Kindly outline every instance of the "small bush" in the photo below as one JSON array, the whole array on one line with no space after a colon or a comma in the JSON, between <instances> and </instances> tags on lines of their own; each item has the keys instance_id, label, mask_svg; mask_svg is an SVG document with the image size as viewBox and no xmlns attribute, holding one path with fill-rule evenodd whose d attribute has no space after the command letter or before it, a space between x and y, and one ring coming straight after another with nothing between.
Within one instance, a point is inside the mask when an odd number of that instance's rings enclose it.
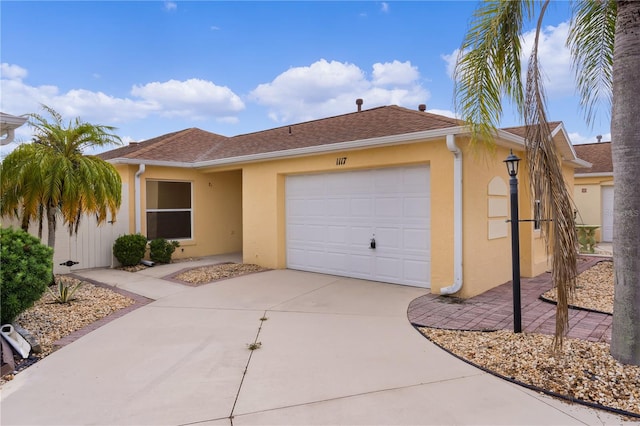
<instances>
[{"instance_id":1,"label":"small bush","mask_svg":"<svg viewBox=\"0 0 640 426\"><path fill-rule=\"evenodd\" d=\"M170 263L172 255L177 247L179 247L179 241L168 241L163 238L158 238L150 241L150 257L152 261L159 263Z\"/></svg>"},{"instance_id":2,"label":"small bush","mask_svg":"<svg viewBox=\"0 0 640 426\"><path fill-rule=\"evenodd\" d=\"M146 237L139 233L137 234L133 234L123 235L117 238L113 247L113 254L123 266L133 266L139 264L145 254L147 242Z\"/></svg>"},{"instance_id":3,"label":"small bush","mask_svg":"<svg viewBox=\"0 0 640 426\"><path fill-rule=\"evenodd\" d=\"M0 231L0 257L1 261L0 274L0 324L11 323L18 315L30 307L43 295L52 279L53 257L53 250L40 242L37 238L19 229L3 228Z\"/></svg>"}]
</instances>

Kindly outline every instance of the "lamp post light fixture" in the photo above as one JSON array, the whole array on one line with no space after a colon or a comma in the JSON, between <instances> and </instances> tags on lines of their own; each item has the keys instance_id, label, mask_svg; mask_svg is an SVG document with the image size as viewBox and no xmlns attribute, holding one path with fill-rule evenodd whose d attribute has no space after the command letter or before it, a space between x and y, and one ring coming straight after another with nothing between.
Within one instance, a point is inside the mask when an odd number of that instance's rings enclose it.
<instances>
[{"instance_id":1,"label":"lamp post light fixture","mask_svg":"<svg viewBox=\"0 0 640 426\"><path fill-rule=\"evenodd\" d=\"M511 151L505 162L510 178L510 198L511 216L510 220L511 224L512 262L512 277L513 301L514 333L521 333L522 329L521 312L520 266L519 235L518 189L518 181L517 179L518 167L520 159Z\"/></svg>"}]
</instances>

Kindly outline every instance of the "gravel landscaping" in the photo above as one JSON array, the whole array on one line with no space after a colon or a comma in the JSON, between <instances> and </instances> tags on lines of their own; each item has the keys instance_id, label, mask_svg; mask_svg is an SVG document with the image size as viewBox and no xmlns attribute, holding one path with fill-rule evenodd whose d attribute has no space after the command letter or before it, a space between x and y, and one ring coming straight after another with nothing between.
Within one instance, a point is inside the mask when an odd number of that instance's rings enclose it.
<instances>
[{"instance_id":1,"label":"gravel landscaping","mask_svg":"<svg viewBox=\"0 0 640 426\"><path fill-rule=\"evenodd\" d=\"M576 291L573 298L570 302L570 306L612 314L613 310L614 285L613 272L613 261L602 261L592 267L578 276L576 286ZM554 288L544 293L541 297L553 301L557 301L556 289Z\"/></svg>"},{"instance_id":2,"label":"gravel landscaping","mask_svg":"<svg viewBox=\"0 0 640 426\"><path fill-rule=\"evenodd\" d=\"M199 285L227 278L235 277L251 273L259 272L267 270L267 269L254 264L245 264L227 263L229 264L224 264L205 266L185 271L172 276L172 280L177 280L190 285Z\"/></svg>"}]
</instances>

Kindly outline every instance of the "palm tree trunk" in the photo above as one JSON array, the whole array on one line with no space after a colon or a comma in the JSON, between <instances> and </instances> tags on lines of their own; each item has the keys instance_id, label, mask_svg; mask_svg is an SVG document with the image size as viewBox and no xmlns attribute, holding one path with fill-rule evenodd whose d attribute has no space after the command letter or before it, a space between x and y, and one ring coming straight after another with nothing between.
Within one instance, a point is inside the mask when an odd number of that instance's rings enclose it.
<instances>
[{"instance_id":1,"label":"palm tree trunk","mask_svg":"<svg viewBox=\"0 0 640 426\"><path fill-rule=\"evenodd\" d=\"M48 240L47 242L48 246L55 250L55 237L57 220L56 215L56 207L48 205L47 208L48 235Z\"/></svg>"},{"instance_id":2,"label":"palm tree trunk","mask_svg":"<svg viewBox=\"0 0 640 426\"><path fill-rule=\"evenodd\" d=\"M640 365L640 193L637 186L640 181L640 109L640 80L638 73L640 66L640 1L618 1L613 70L613 106L611 127L612 139L612 156L614 172L614 223L613 248L615 275L615 289L611 352L612 356L623 363Z\"/></svg>"}]
</instances>

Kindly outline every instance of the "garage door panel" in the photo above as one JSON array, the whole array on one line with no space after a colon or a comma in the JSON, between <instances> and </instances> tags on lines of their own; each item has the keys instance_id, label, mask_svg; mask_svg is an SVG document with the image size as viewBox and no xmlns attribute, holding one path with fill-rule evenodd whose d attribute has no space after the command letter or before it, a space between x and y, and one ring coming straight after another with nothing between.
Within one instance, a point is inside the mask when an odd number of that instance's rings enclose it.
<instances>
[{"instance_id":1,"label":"garage door panel","mask_svg":"<svg viewBox=\"0 0 640 426\"><path fill-rule=\"evenodd\" d=\"M397 218L403 216L403 210L402 199L397 196L395 197L391 197L377 198L375 202L375 209L376 217L382 218L386 217L390 217Z\"/></svg>"},{"instance_id":2,"label":"garage door panel","mask_svg":"<svg viewBox=\"0 0 640 426\"><path fill-rule=\"evenodd\" d=\"M348 217L350 212L350 208L348 200L344 198L328 198L326 201L326 212L328 216L341 217Z\"/></svg>"},{"instance_id":3,"label":"garage door panel","mask_svg":"<svg viewBox=\"0 0 640 426\"><path fill-rule=\"evenodd\" d=\"M402 260L394 257L377 256L375 264L376 269L375 274L380 278L392 281L396 280L402 273Z\"/></svg>"},{"instance_id":4,"label":"garage door panel","mask_svg":"<svg viewBox=\"0 0 640 426\"><path fill-rule=\"evenodd\" d=\"M373 210L373 200L370 198L353 198L348 201L350 208L349 212L351 217L356 218L368 218L372 216Z\"/></svg>"},{"instance_id":5,"label":"garage door panel","mask_svg":"<svg viewBox=\"0 0 640 426\"><path fill-rule=\"evenodd\" d=\"M348 228L345 226L327 226L327 243L332 244L339 244L343 245L347 243L346 236L347 238Z\"/></svg>"},{"instance_id":6,"label":"garage door panel","mask_svg":"<svg viewBox=\"0 0 640 426\"><path fill-rule=\"evenodd\" d=\"M430 269L430 205L429 170L427 166L381 169L286 177L287 266L291 268L389 282L429 287ZM377 249L370 249L370 241L375 236Z\"/></svg>"},{"instance_id":7,"label":"garage door panel","mask_svg":"<svg viewBox=\"0 0 640 426\"><path fill-rule=\"evenodd\" d=\"M428 250L430 246L430 240L429 242L430 234L429 229L403 228L403 234L404 248L414 250Z\"/></svg>"},{"instance_id":8,"label":"garage door panel","mask_svg":"<svg viewBox=\"0 0 640 426\"><path fill-rule=\"evenodd\" d=\"M381 250L398 249L402 249L402 240L401 236L402 230L397 227L376 227L376 250L380 251Z\"/></svg>"},{"instance_id":9,"label":"garage door panel","mask_svg":"<svg viewBox=\"0 0 640 426\"><path fill-rule=\"evenodd\" d=\"M371 277L371 265L372 267L371 257L367 254L368 255L356 254L352 254L348 257L349 261L349 268L355 275L362 276Z\"/></svg>"},{"instance_id":10,"label":"garage door panel","mask_svg":"<svg viewBox=\"0 0 640 426\"><path fill-rule=\"evenodd\" d=\"M350 226L348 232L348 243L351 245L356 247L361 246L368 246L371 239L373 235L372 229L368 226L364 227L358 226Z\"/></svg>"},{"instance_id":11,"label":"garage door panel","mask_svg":"<svg viewBox=\"0 0 640 426\"><path fill-rule=\"evenodd\" d=\"M430 272L430 266L427 262L415 260L406 260L403 265L404 277L406 283L420 286L421 284Z\"/></svg>"},{"instance_id":12,"label":"garage door panel","mask_svg":"<svg viewBox=\"0 0 640 426\"><path fill-rule=\"evenodd\" d=\"M405 218L419 218L424 220L428 220L430 216L430 199L427 197L406 197L402 200L403 202L403 214Z\"/></svg>"}]
</instances>

